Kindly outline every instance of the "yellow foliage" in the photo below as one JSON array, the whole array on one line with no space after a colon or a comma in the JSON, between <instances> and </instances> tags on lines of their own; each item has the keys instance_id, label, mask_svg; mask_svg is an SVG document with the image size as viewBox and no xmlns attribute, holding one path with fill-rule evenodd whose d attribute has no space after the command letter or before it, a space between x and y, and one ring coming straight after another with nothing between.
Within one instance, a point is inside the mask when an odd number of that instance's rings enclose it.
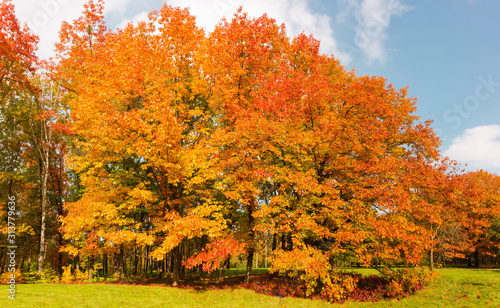
<instances>
[{"instance_id":1,"label":"yellow foliage","mask_svg":"<svg viewBox=\"0 0 500 308\"><path fill-rule=\"evenodd\" d=\"M24 278L20 270L21 269L17 269L13 272L9 272L7 271L0 275L0 284L6 284L13 280L16 284L18 283L22 283L24 282ZM14 274L14 278L10 277Z\"/></svg>"},{"instance_id":2,"label":"yellow foliage","mask_svg":"<svg viewBox=\"0 0 500 308\"><path fill-rule=\"evenodd\" d=\"M61 278L61 282L64 283L69 283L75 281L75 277L74 276L71 272L71 266L64 266L63 269L63 274Z\"/></svg>"}]
</instances>

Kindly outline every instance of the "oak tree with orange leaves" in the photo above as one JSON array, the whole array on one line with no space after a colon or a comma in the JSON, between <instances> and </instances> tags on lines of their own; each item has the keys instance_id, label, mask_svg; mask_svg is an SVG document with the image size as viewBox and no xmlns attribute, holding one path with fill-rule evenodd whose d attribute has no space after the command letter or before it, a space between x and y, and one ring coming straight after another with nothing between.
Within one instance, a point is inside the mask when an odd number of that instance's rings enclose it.
<instances>
[{"instance_id":1,"label":"oak tree with orange leaves","mask_svg":"<svg viewBox=\"0 0 500 308\"><path fill-rule=\"evenodd\" d=\"M201 78L200 59L204 46L204 32L195 25L194 18L186 10L165 5L160 11L150 13L148 22L132 23L114 33L103 24L102 6L100 2L87 4L85 14L71 25L65 24L62 30L58 53L60 60L53 73L70 92L69 102L72 109L73 129L78 136L77 151L71 156L72 166L80 174L87 191L79 201L65 205L69 215L63 218L63 228L67 238L74 242L66 248L69 253L92 256L101 253L114 253L137 247L152 248L151 256L162 261L168 252L172 259L173 285L179 284L182 252L193 239L207 236L211 239L227 238L225 221L222 216L223 204L208 191L206 183L216 176L209 161L213 151L205 142L213 128L211 109L206 100L207 92L206 81Z\"/></svg>"}]
</instances>

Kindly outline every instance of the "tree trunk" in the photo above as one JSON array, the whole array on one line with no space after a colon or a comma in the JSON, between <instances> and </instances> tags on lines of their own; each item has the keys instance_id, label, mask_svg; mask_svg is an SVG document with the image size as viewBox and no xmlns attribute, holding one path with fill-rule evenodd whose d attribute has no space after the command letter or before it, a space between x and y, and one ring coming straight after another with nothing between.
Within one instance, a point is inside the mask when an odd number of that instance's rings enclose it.
<instances>
[{"instance_id":1,"label":"tree trunk","mask_svg":"<svg viewBox=\"0 0 500 308\"><path fill-rule=\"evenodd\" d=\"M225 275L225 271L230 268L230 262L231 258L229 257L227 257L224 261L222 268L220 270L219 277L219 281L222 281L224 279Z\"/></svg>"},{"instance_id":2,"label":"tree trunk","mask_svg":"<svg viewBox=\"0 0 500 308\"><path fill-rule=\"evenodd\" d=\"M247 259L247 263L245 279L244 283L250 283L251 274L254 254L255 236L253 229L253 207L254 209L253 203L247 207L248 213L248 224L249 232L248 230L249 240L249 245Z\"/></svg>"},{"instance_id":3,"label":"tree trunk","mask_svg":"<svg viewBox=\"0 0 500 308\"><path fill-rule=\"evenodd\" d=\"M128 267L127 262L127 257L126 253L122 250L121 251L122 264L123 274L126 278L127 276L127 269L128 271L127 265Z\"/></svg>"},{"instance_id":4,"label":"tree trunk","mask_svg":"<svg viewBox=\"0 0 500 308\"><path fill-rule=\"evenodd\" d=\"M79 265L80 261L79 263L80 258L78 254L74 259L74 264L75 270L80 270L80 263Z\"/></svg>"},{"instance_id":5,"label":"tree trunk","mask_svg":"<svg viewBox=\"0 0 500 308\"><path fill-rule=\"evenodd\" d=\"M61 275L61 277L63 273L64 257L63 252L58 252L58 262L57 267L59 275Z\"/></svg>"},{"instance_id":6,"label":"tree trunk","mask_svg":"<svg viewBox=\"0 0 500 308\"><path fill-rule=\"evenodd\" d=\"M268 241L266 236L265 245L265 268L269 267L268 266Z\"/></svg>"},{"instance_id":7,"label":"tree trunk","mask_svg":"<svg viewBox=\"0 0 500 308\"><path fill-rule=\"evenodd\" d=\"M434 270L434 260L433 262L434 256L433 250L431 247L430 254L430 269L432 273Z\"/></svg>"},{"instance_id":8,"label":"tree trunk","mask_svg":"<svg viewBox=\"0 0 500 308\"><path fill-rule=\"evenodd\" d=\"M116 262L117 260L117 272L118 280L120 281L122 276L123 270L123 249L120 248L120 252L119 253Z\"/></svg>"},{"instance_id":9,"label":"tree trunk","mask_svg":"<svg viewBox=\"0 0 500 308\"><path fill-rule=\"evenodd\" d=\"M187 249L187 245L182 245L181 248L180 263L179 261L180 271L181 275L180 276L184 278L186 277L186 267L181 265L186 261Z\"/></svg>"},{"instance_id":10,"label":"tree trunk","mask_svg":"<svg viewBox=\"0 0 500 308\"><path fill-rule=\"evenodd\" d=\"M19 268L21 272L24 272L24 265L25 259L24 255L23 255L19 264Z\"/></svg>"},{"instance_id":11,"label":"tree trunk","mask_svg":"<svg viewBox=\"0 0 500 308\"><path fill-rule=\"evenodd\" d=\"M173 264L173 281L172 286L176 287L177 286L179 285L180 281L180 272L181 254L180 247L178 246L172 250Z\"/></svg>"},{"instance_id":12,"label":"tree trunk","mask_svg":"<svg viewBox=\"0 0 500 308\"><path fill-rule=\"evenodd\" d=\"M117 259L117 255L118 254L115 253L111 254L111 261L110 259L111 270L113 275L117 274L117 264L118 266Z\"/></svg>"},{"instance_id":13,"label":"tree trunk","mask_svg":"<svg viewBox=\"0 0 500 308\"><path fill-rule=\"evenodd\" d=\"M246 273L244 282L246 283L250 283L251 274L253 262L254 251L253 247L248 249L247 262Z\"/></svg>"},{"instance_id":14,"label":"tree trunk","mask_svg":"<svg viewBox=\"0 0 500 308\"><path fill-rule=\"evenodd\" d=\"M40 245L38 259L38 271L39 275L42 273L44 266L46 250L45 252L45 246L46 238L45 240L46 224L46 219L47 197L47 191L48 171L48 163L49 165L48 157L48 153L47 156L44 160L41 165L42 171L42 191L41 214L40 237Z\"/></svg>"},{"instance_id":15,"label":"tree trunk","mask_svg":"<svg viewBox=\"0 0 500 308\"><path fill-rule=\"evenodd\" d=\"M108 274L108 256L105 252L105 254L103 254L103 277L105 277L106 278Z\"/></svg>"},{"instance_id":16,"label":"tree trunk","mask_svg":"<svg viewBox=\"0 0 500 308\"><path fill-rule=\"evenodd\" d=\"M474 264L476 268L479 268L480 264L479 255L479 251L476 249L474 252Z\"/></svg>"},{"instance_id":17,"label":"tree trunk","mask_svg":"<svg viewBox=\"0 0 500 308\"><path fill-rule=\"evenodd\" d=\"M159 279L162 280L164 276L165 267L164 264L165 264L165 260L163 259L162 258L159 262L158 271Z\"/></svg>"},{"instance_id":18,"label":"tree trunk","mask_svg":"<svg viewBox=\"0 0 500 308\"><path fill-rule=\"evenodd\" d=\"M292 234L290 231L287 235L287 251L292 251L293 249L293 245Z\"/></svg>"},{"instance_id":19,"label":"tree trunk","mask_svg":"<svg viewBox=\"0 0 500 308\"><path fill-rule=\"evenodd\" d=\"M133 275L136 276L138 271L138 265L139 261L138 263L140 256L139 258L137 248L134 248L134 268Z\"/></svg>"},{"instance_id":20,"label":"tree trunk","mask_svg":"<svg viewBox=\"0 0 500 308\"><path fill-rule=\"evenodd\" d=\"M89 256L88 259L88 276L89 282L93 282L92 281L94 277L93 274L94 268L93 270L94 264L94 258L93 256Z\"/></svg>"}]
</instances>

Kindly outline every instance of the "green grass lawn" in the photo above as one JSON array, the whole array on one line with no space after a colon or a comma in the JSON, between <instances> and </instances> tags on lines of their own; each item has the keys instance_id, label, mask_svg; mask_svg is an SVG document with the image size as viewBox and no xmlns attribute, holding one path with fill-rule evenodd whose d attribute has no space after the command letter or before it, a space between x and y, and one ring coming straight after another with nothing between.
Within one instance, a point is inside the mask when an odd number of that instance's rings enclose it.
<instances>
[{"instance_id":1,"label":"green grass lawn","mask_svg":"<svg viewBox=\"0 0 500 308\"><path fill-rule=\"evenodd\" d=\"M1 292L5 295L0 297L0 307L174 307L201 307L205 308L218 307L236 308L241 307L349 307L500 307L500 271L485 270L443 269L438 271L441 277L424 290L418 292L413 296L399 301L395 300L370 303L346 303L342 305L334 305L318 300L274 297L255 293L254 291L238 288L230 289L199 291L161 286L119 285L98 283L94 284L33 284L17 285L16 302L7 298L7 292ZM371 270L359 270L363 273L368 274L376 273Z\"/></svg>"},{"instance_id":2,"label":"green grass lawn","mask_svg":"<svg viewBox=\"0 0 500 308\"><path fill-rule=\"evenodd\" d=\"M458 269L441 269L436 271L442 276L437 279L429 286L410 297L398 301L394 300L371 303L345 303L343 307L416 307L422 308L427 307L500 307L500 270L480 270Z\"/></svg>"}]
</instances>

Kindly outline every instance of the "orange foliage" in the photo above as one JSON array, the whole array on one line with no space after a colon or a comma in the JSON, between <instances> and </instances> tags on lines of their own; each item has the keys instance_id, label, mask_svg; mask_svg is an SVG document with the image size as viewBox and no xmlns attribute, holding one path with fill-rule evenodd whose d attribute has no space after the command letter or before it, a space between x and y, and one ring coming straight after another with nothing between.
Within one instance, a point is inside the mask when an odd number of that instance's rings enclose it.
<instances>
[{"instance_id":1,"label":"orange foliage","mask_svg":"<svg viewBox=\"0 0 500 308\"><path fill-rule=\"evenodd\" d=\"M457 251L478 243L494 217L498 217L498 177L480 172L459 176L454 173L453 163L441 157L438 150L440 142L427 121L421 122L415 114L416 99L407 97L407 88L397 90L382 77L358 76L352 71L346 71L332 56L319 54L319 41L302 34L292 39L287 36L284 28L266 15L253 20L239 10L231 21L224 20L207 36L187 10L166 5L159 11L150 12L148 20L113 32L103 24L102 1L88 2L84 15L72 24L64 24L57 49L59 62L53 66L53 75L67 88L72 120L71 132L78 138L76 152L71 156L72 167L80 173L87 190L82 199L65 205L69 214L62 220L67 239L76 239L72 252L94 253L98 250L137 245L155 247L154 257L161 258L187 240L208 236L204 250L188 259L186 267L204 264L204 270L213 271L228 256L241 253L243 245L250 257L255 248L256 234L281 235L284 243L274 252L273 270L305 276L311 284L322 283L333 290L337 285L331 273L334 258L352 257L367 265L375 261L384 263L399 262L418 264L430 249L435 249L440 229L458 226L467 232L466 241L449 243Z\"/></svg>"},{"instance_id":2,"label":"orange foliage","mask_svg":"<svg viewBox=\"0 0 500 308\"><path fill-rule=\"evenodd\" d=\"M17 19L15 15L14 6L10 0L2 0L0 3L0 96L3 100L8 93L22 87L30 86L29 78L30 74L34 73L38 60L35 54L37 47L38 37L30 32L27 26L22 27Z\"/></svg>"}]
</instances>

